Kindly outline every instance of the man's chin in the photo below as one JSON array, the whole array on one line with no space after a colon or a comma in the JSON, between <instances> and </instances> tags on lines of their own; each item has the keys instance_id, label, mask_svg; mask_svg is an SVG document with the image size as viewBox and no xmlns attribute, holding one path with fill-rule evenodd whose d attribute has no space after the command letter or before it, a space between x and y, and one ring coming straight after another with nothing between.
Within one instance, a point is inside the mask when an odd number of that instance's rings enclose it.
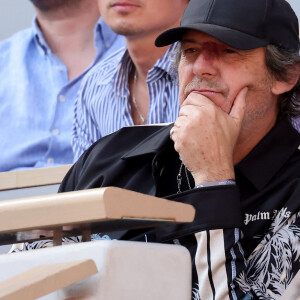
<instances>
[{"instance_id":1,"label":"man's chin","mask_svg":"<svg viewBox=\"0 0 300 300\"><path fill-rule=\"evenodd\" d=\"M36 8L43 12L47 12L54 11L64 8L75 7L79 3L83 1L81 0L30 0Z\"/></svg>"}]
</instances>

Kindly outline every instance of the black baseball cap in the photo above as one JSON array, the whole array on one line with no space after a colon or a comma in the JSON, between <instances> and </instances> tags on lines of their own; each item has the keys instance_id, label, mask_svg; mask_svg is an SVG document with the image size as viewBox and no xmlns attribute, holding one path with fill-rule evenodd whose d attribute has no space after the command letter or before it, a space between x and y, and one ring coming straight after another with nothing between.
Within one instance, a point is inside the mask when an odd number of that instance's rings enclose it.
<instances>
[{"instance_id":1,"label":"black baseball cap","mask_svg":"<svg viewBox=\"0 0 300 300\"><path fill-rule=\"evenodd\" d=\"M169 29L158 36L155 42L155 46L162 47L168 45L180 40L187 30L196 30L207 34L236 49L247 50L258 48L271 44L290 51L295 51L299 50L299 25L297 17L295 13L288 2L284 0L190 0L181 19L180 27Z\"/></svg>"}]
</instances>

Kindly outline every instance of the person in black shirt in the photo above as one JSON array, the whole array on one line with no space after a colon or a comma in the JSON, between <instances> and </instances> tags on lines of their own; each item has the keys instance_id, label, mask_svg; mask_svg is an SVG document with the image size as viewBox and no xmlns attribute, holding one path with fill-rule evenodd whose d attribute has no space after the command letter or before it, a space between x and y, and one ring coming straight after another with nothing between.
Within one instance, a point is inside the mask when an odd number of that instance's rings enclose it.
<instances>
[{"instance_id":1,"label":"person in black shirt","mask_svg":"<svg viewBox=\"0 0 300 300\"><path fill-rule=\"evenodd\" d=\"M165 46L180 40L178 52L178 66L181 110L176 122L168 126L141 126L125 128L98 141L87 150L67 174L60 187L61 192L108 186L116 186L181 202L193 204L197 210L194 223L166 227L144 231L128 231L121 239L143 240L146 233L148 241L172 243L179 243L189 249L193 263L193 299L278 299L300 268L300 136L290 123L291 118L299 115L300 68L298 19L286 0L190 0L182 18L180 26L162 33L156 40L156 46Z\"/></svg>"}]
</instances>

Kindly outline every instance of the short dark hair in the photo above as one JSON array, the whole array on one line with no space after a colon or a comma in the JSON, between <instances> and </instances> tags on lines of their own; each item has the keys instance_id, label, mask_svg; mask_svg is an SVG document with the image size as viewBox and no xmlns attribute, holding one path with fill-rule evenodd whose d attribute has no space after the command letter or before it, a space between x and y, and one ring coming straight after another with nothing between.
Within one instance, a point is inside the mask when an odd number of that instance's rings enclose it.
<instances>
[{"instance_id":1,"label":"short dark hair","mask_svg":"<svg viewBox=\"0 0 300 300\"><path fill-rule=\"evenodd\" d=\"M300 57L299 52L291 52L277 47L273 45L268 45L265 52L266 54L266 65L272 77L280 81L288 82L292 78L290 77L298 76L298 80L295 86L290 91L283 94L278 97L278 106L279 112L278 119L286 118L290 120L293 118L296 118L300 116L300 78L299 74L300 66Z\"/></svg>"}]
</instances>

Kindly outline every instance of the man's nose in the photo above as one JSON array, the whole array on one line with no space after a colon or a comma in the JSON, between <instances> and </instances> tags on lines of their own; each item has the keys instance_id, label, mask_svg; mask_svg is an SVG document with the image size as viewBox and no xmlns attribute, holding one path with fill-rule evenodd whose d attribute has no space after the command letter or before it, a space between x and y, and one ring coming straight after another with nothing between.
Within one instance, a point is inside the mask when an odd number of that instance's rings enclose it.
<instances>
[{"instance_id":1,"label":"man's nose","mask_svg":"<svg viewBox=\"0 0 300 300\"><path fill-rule=\"evenodd\" d=\"M194 63L193 67L193 71L196 76L201 77L213 77L217 75L218 69L217 70L218 59L216 53L210 48L206 48L208 49L202 49Z\"/></svg>"}]
</instances>

